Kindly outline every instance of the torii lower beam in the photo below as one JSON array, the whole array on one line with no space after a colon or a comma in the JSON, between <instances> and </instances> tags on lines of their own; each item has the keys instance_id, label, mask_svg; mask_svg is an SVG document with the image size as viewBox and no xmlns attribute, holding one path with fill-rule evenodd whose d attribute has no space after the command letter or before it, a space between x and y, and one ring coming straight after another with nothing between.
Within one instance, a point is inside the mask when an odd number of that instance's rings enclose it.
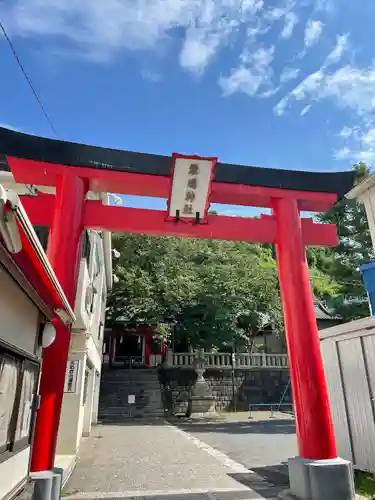
<instances>
[{"instance_id":1,"label":"torii lower beam","mask_svg":"<svg viewBox=\"0 0 375 500\"><path fill-rule=\"evenodd\" d=\"M105 206L99 201L86 201L84 209L84 227L88 229L104 230L112 232L122 232L166 236L188 237L218 240L227 240L260 243L276 243L277 237L276 219L272 216L263 215L259 218L232 217L215 215L208 216L208 224L191 224L166 222L166 211L110 206ZM331 224L315 224L312 219L301 219L303 242L305 246L322 246L331 247L336 246L338 242L336 226ZM34 225L51 226L54 210L55 196L42 194L37 197L23 196L22 201L30 219Z\"/></svg>"}]
</instances>

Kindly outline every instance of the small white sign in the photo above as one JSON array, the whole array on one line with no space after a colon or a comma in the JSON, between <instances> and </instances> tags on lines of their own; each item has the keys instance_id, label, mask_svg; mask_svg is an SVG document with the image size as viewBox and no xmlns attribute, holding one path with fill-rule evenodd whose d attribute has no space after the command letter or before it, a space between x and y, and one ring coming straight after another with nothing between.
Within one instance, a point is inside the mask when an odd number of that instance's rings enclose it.
<instances>
[{"instance_id":1,"label":"small white sign","mask_svg":"<svg viewBox=\"0 0 375 500\"><path fill-rule=\"evenodd\" d=\"M135 404L135 395L128 395L128 404Z\"/></svg>"},{"instance_id":2,"label":"small white sign","mask_svg":"<svg viewBox=\"0 0 375 500\"><path fill-rule=\"evenodd\" d=\"M26 437L29 433L30 429L31 419L33 404L33 400L31 400L26 402L25 401L24 408L21 435Z\"/></svg>"},{"instance_id":3,"label":"small white sign","mask_svg":"<svg viewBox=\"0 0 375 500\"><path fill-rule=\"evenodd\" d=\"M214 168L216 164L216 158L209 158L189 157L173 153L173 173L171 193L168 206L169 216L173 218L188 219L197 219L197 213L200 221L206 217L208 209L211 182Z\"/></svg>"},{"instance_id":4,"label":"small white sign","mask_svg":"<svg viewBox=\"0 0 375 500\"><path fill-rule=\"evenodd\" d=\"M77 384L80 362L79 360L75 360L71 361L69 360L67 364L67 368L66 373L64 391L66 393L76 393L77 391Z\"/></svg>"}]
</instances>

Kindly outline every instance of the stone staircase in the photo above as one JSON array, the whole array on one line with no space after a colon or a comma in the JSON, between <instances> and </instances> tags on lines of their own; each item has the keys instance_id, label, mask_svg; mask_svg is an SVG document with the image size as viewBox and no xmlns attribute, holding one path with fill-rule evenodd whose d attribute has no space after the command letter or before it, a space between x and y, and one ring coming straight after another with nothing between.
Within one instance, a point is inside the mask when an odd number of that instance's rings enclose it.
<instances>
[{"instance_id":1,"label":"stone staircase","mask_svg":"<svg viewBox=\"0 0 375 500\"><path fill-rule=\"evenodd\" d=\"M162 418L164 413L161 396L161 392L156 370L152 369L111 369L107 366L103 366L100 390L99 407L99 420L111 422L120 422L132 419L139 418L149 419L156 418Z\"/></svg>"}]
</instances>

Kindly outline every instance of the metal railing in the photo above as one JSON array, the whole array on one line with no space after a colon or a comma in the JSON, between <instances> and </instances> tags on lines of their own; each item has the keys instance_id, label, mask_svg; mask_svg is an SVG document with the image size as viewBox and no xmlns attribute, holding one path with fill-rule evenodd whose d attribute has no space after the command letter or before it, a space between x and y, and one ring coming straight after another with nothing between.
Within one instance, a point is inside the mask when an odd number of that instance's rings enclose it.
<instances>
[{"instance_id":1,"label":"metal railing","mask_svg":"<svg viewBox=\"0 0 375 500\"><path fill-rule=\"evenodd\" d=\"M293 403L259 403L257 404L250 404L249 407L249 419L253 419L254 418L253 414L256 409L267 410L265 411L269 410L270 413L269 418L272 419L277 418L275 414L276 413L282 411L286 411L286 408L288 408L288 413L294 414L293 413Z\"/></svg>"},{"instance_id":2,"label":"metal railing","mask_svg":"<svg viewBox=\"0 0 375 500\"><path fill-rule=\"evenodd\" d=\"M288 368L288 356L285 354L272 354L256 353L252 354L246 353L236 353L234 360L234 367L238 369L244 369L265 368L270 369L274 368L278 369L283 368ZM204 368L217 368L228 369L232 368L232 354L228 353L204 353L202 355L204 359ZM171 357L172 366L177 367L192 367L195 357L194 353L173 353Z\"/></svg>"}]
</instances>

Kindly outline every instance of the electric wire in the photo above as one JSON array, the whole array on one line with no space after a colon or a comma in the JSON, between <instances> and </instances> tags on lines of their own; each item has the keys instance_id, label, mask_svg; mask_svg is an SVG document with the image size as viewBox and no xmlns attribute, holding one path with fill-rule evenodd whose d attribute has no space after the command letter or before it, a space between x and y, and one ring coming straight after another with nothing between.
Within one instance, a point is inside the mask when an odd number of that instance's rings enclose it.
<instances>
[{"instance_id":1,"label":"electric wire","mask_svg":"<svg viewBox=\"0 0 375 500\"><path fill-rule=\"evenodd\" d=\"M52 122L44 104L33 83L31 79L28 75L22 63L12 42L2 22L0 20L0 28L14 57L30 88L34 96L52 131L58 138L59 136Z\"/></svg>"}]
</instances>

